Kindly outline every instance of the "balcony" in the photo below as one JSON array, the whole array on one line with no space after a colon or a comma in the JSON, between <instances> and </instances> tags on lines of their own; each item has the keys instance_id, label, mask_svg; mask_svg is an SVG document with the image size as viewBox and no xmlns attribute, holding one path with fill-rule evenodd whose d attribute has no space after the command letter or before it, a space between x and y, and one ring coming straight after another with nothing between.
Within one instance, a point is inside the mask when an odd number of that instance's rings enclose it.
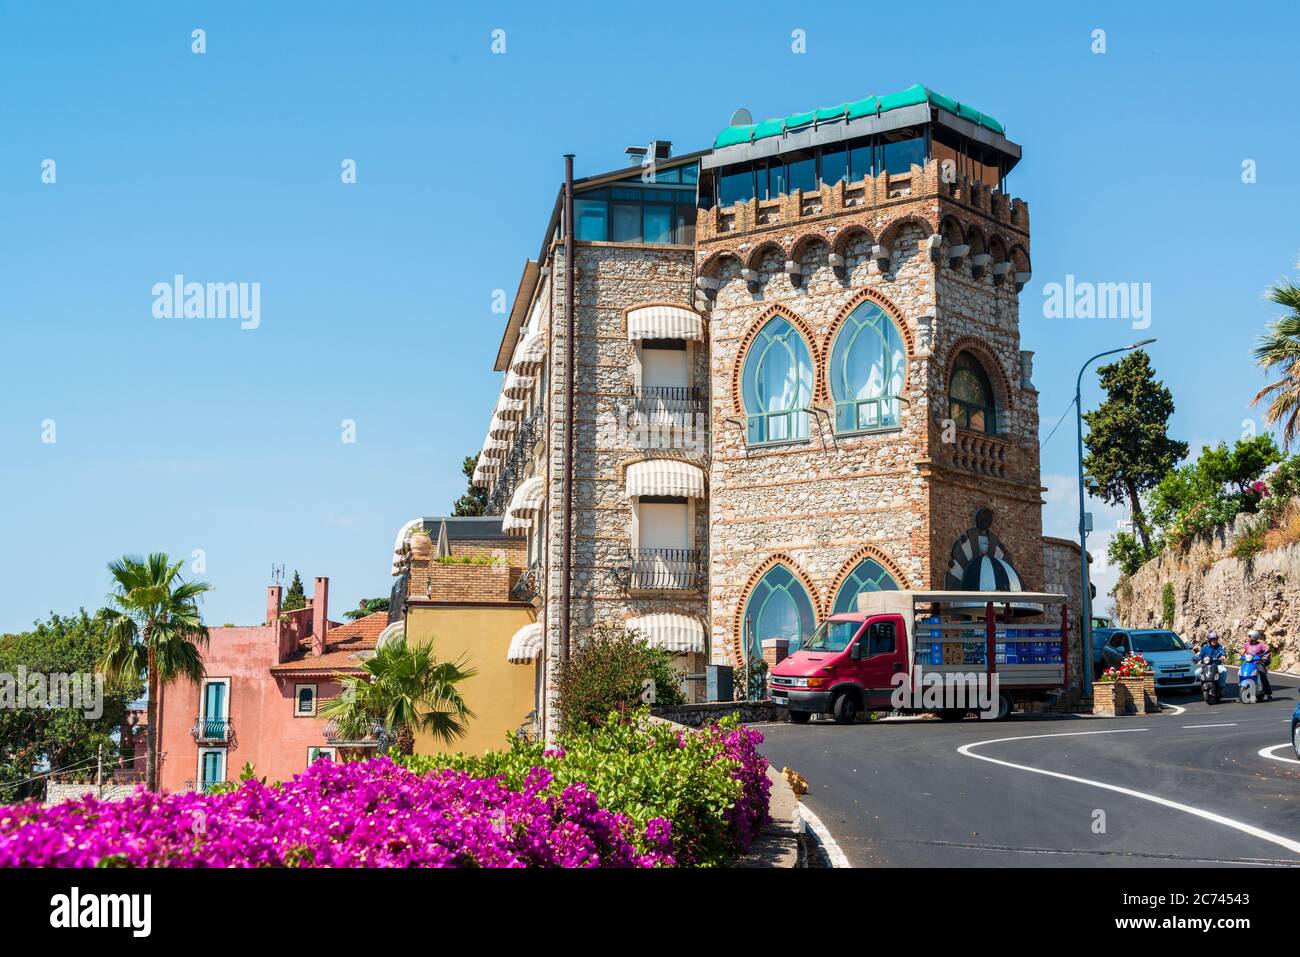
<instances>
[{"instance_id":1,"label":"balcony","mask_svg":"<svg viewBox=\"0 0 1300 957\"><path fill-rule=\"evenodd\" d=\"M191 734L196 742L228 742L232 735L231 723L228 719L206 718L199 718L191 729Z\"/></svg>"},{"instance_id":2,"label":"balcony","mask_svg":"<svg viewBox=\"0 0 1300 957\"><path fill-rule=\"evenodd\" d=\"M372 725L364 736L358 738L345 735L340 729L338 718L329 720L323 733L324 739L329 745L359 748L380 748L386 746L391 742L381 723L377 722Z\"/></svg>"},{"instance_id":3,"label":"balcony","mask_svg":"<svg viewBox=\"0 0 1300 957\"><path fill-rule=\"evenodd\" d=\"M627 566L628 586L630 590L698 590L703 589L706 577L703 551L696 549L673 549L640 548L628 550Z\"/></svg>"},{"instance_id":4,"label":"balcony","mask_svg":"<svg viewBox=\"0 0 1300 957\"><path fill-rule=\"evenodd\" d=\"M199 782L192 780L187 780L182 783L178 793L193 793L210 794L214 793L228 783L223 781L219 782Z\"/></svg>"},{"instance_id":5,"label":"balcony","mask_svg":"<svg viewBox=\"0 0 1300 957\"><path fill-rule=\"evenodd\" d=\"M519 601L531 602L541 594L542 584L542 577L541 563L535 561L529 565L528 569L521 575L511 589L511 597Z\"/></svg>"},{"instance_id":6,"label":"balcony","mask_svg":"<svg viewBox=\"0 0 1300 957\"><path fill-rule=\"evenodd\" d=\"M699 388L683 386L647 386L632 391L630 398L622 403L615 432L602 437L602 443L617 447L628 447L640 449L666 449L690 452L707 457L709 438L709 413L707 401Z\"/></svg>"},{"instance_id":7,"label":"balcony","mask_svg":"<svg viewBox=\"0 0 1300 957\"><path fill-rule=\"evenodd\" d=\"M541 437L542 423L542 408L538 406L520 425L510 449L489 493L486 515L501 515L514 492L520 476L526 472L526 468L533 455L535 443Z\"/></svg>"},{"instance_id":8,"label":"balcony","mask_svg":"<svg viewBox=\"0 0 1300 957\"><path fill-rule=\"evenodd\" d=\"M636 415L644 417L653 422L693 424L695 415L706 412L705 404L699 389L687 386L646 386L633 391L633 410Z\"/></svg>"}]
</instances>

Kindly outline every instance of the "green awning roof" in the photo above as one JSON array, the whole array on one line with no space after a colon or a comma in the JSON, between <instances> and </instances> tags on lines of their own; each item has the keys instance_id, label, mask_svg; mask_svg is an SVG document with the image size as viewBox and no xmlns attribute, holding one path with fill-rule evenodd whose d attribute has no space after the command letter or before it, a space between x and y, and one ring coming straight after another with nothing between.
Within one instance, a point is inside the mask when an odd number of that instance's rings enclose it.
<instances>
[{"instance_id":1,"label":"green awning roof","mask_svg":"<svg viewBox=\"0 0 1300 957\"><path fill-rule=\"evenodd\" d=\"M865 116L873 116L904 107L927 103L1004 136L1004 128L996 119L971 107L917 84L903 91L883 96L871 96L856 101L766 120L757 124L727 127L718 134L713 145L716 149L779 135L786 131L843 118L850 121Z\"/></svg>"}]
</instances>

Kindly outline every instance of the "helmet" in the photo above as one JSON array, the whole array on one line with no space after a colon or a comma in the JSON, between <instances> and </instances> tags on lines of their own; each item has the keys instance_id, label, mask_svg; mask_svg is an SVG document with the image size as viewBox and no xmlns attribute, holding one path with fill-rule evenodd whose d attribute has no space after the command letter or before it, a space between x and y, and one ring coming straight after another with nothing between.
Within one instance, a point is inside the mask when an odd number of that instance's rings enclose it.
<instances>
[{"instance_id":1,"label":"helmet","mask_svg":"<svg viewBox=\"0 0 1300 957\"><path fill-rule=\"evenodd\" d=\"M1255 629L1250 629L1248 632L1248 638L1252 640L1257 640L1261 637L1261 633Z\"/></svg>"},{"instance_id":2,"label":"helmet","mask_svg":"<svg viewBox=\"0 0 1300 957\"><path fill-rule=\"evenodd\" d=\"M1211 641L1215 641L1219 640L1219 636L1217 632L1214 631L1210 631L1207 636L1207 640Z\"/></svg>"}]
</instances>

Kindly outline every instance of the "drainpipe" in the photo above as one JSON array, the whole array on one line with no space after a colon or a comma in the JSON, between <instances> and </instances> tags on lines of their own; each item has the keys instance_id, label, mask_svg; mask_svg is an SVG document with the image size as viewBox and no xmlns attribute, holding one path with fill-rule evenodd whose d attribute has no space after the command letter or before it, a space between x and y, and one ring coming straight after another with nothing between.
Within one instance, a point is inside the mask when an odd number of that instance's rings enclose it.
<instances>
[{"instance_id":1,"label":"drainpipe","mask_svg":"<svg viewBox=\"0 0 1300 957\"><path fill-rule=\"evenodd\" d=\"M575 423L575 381L576 359L575 326L575 301L573 165L574 154L565 154L564 220L566 355L566 388L563 466L561 601L560 662L567 661L570 648L571 603L572 531L573 439Z\"/></svg>"}]
</instances>

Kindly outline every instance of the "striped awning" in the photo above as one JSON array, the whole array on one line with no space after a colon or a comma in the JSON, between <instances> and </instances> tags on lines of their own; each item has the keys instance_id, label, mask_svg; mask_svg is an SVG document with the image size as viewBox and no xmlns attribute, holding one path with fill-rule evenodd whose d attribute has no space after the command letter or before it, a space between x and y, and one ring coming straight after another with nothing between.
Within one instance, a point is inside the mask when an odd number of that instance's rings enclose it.
<instances>
[{"instance_id":1,"label":"striped awning","mask_svg":"<svg viewBox=\"0 0 1300 957\"><path fill-rule=\"evenodd\" d=\"M494 438L505 439L509 437L513 433L517 426L515 422L510 421L494 413L489 428L489 435Z\"/></svg>"},{"instance_id":2,"label":"striped awning","mask_svg":"<svg viewBox=\"0 0 1300 957\"><path fill-rule=\"evenodd\" d=\"M405 641L405 619L398 619L385 627L376 640L376 648L381 648L392 642Z\"/></svg>"},{"instance_id":3,"label":"striped awning","mask_svg":"<svg viewBox=\"0 0 1300 957\"><path fill-rule=\"evenodd\" d=\"M526 398L532 393L534 378L530 375L520 375L512 370L507 373L502 391L504 395L514 398L522 399Z\"/></svg>"},{"instance_id":4,"label":"striped awning","mask_svg":"<svg viewBox=\"0 0 1300 957\"><path fill-rule=\"evenodd\" d=\"M543 480L539 477L533 477L525 481L518 486L503 514L502 529L506 534L517 535L527 534L532 529L533 517L541 508L545 493Z\"/></svg>"},{"instance_id":5,"label":"striped awning","mask_svg":"<svg viewBox=\"0 0 1300 957\"><path fill-rule=\"evenodd\" d=\"M525 404L523 400L507 396L503 394L498 401L495 414L504 420L518 420L523 418Z\"/></svg>"},{"instance_id":6,"label":"striped awning","mask_svg":"<svg viewBox=\"0 0 1300 957\"><path fill-rule=\"evenodd\" d=\"M666 496L696 498L703 498L705 493L704 473L699 467L683 461L672 459L654 459L629 465L626 472L626 493L628 497L651 496Z\"/></svg>"},{"instance_id":7,"label":"striped awning","mask_svg":"<svg viewBox=\"0 0 1300 957\"><path fill-rule=\"evenodd\" d=\"M678 306L654 305L631 309L627 315L627 331L630 340L653 339L686 339L702 341L704 337L703 319L692 310Z\"/></svg>"},{"instance_id":8,"label":"striped awning","mask_svg":"<svg viewBox=\"0 0 1300 957\"><path fill-rule=\"evenodd\" d=\"M543 643L542 624L538 621L519 628L512 638L507 653L507 659L510 663L523 664L531 662L540 656Z\"/></svg>"},{"instance_id":9,"label":"striped awning","mask_svg":"<svg viewBox=\"0 0 1300 957\"><path fill-rule=\"evenodd\" d=\"M704 652L706 645L705 627L702 621L689 615L674 613L656 613L630 619L624 624L627 630L636 632L652 646L675 652Z\"/></svg>"},{"instance_id":10,"label":"striped awning","mask_svg":"<svg viewBox=\"0 0 1300 957\"><path fill-rule=\"evenodd\" d=\"M394 547L394 556L392 564L392 575L396 576L401 574L406 543L411 531L418 527L423 527L423 518L415 518L405 523L398 532Z\"/></svg>"},{"instance_id":11,"label":"striped awning","mask_svg":"<svg viewBox=\"0 0 1300 957\"><path fill-rule=\"evenodd\" d=\"M546 358L546 352L544 338L540 332L534 332L525 336L517 346L514 355L510 368L514 372L520 374L531 374L538 371Z\"/></svg>"}]
</instances>

